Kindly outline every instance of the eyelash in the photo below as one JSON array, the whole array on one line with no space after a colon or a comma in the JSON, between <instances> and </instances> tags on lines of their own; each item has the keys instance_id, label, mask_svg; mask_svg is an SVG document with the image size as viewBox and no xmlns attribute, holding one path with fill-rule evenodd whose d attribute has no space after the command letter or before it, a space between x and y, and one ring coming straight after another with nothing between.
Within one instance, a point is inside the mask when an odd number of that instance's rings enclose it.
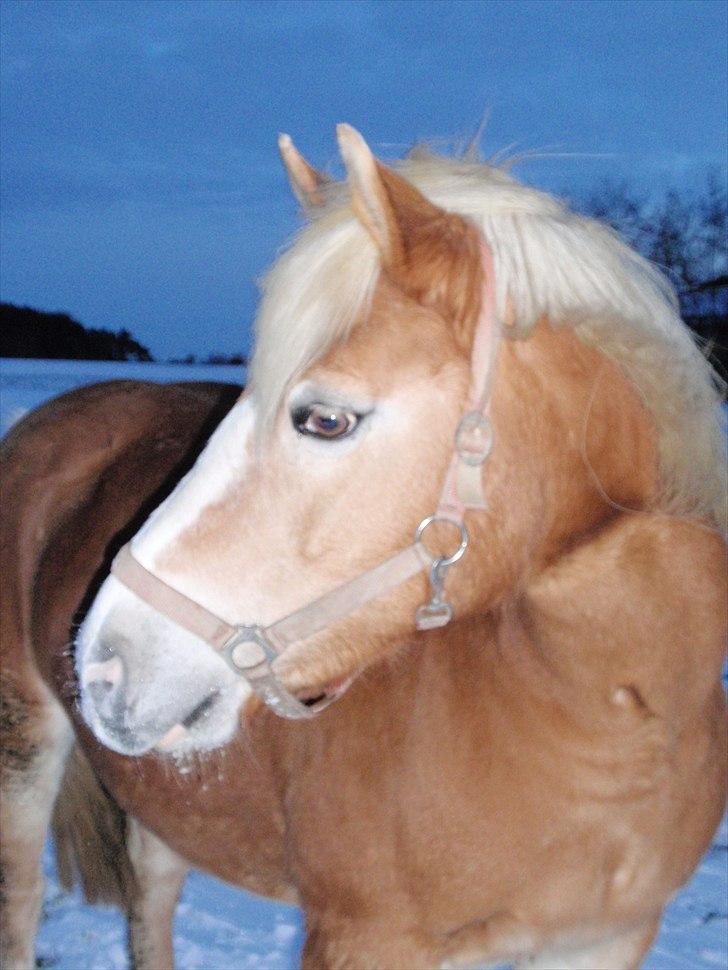
<instances>
[{"instance_id":1,"label":"eyelash","mask_svg":"<svg viewBox=\"0 0 728 970\"><path fill-rule=\"evenodd\" d=\"M353 433L359 423L361 415L338 406L317 402L308 405L295 408L291 415L292 423L299 434L310 436L322 440L336 440L347 437ZM327 433L325 423L328 419L331 424L330 429L331 433ZM339 430L337 424L340 420L344 422L343 430ZM323 423L318 426L310 422L318 420Z\"/></svg>"}]
</instances>

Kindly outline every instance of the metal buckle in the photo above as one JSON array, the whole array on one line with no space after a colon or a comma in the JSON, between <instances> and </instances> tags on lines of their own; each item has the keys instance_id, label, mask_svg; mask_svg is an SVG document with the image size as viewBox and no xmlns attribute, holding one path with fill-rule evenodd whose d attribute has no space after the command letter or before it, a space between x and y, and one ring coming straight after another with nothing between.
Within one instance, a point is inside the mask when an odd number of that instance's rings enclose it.
<instances>
[{"instance_id":1,"label":"metal buckle","mask_svg":"<svg viewBox=\"0 0 728 970\"><path fill-rule=\"evenodd\" d=\"M280 716L289 719L307 719L311 718L335 699L335 696L311 706L307 706L291 693L279 682L272 669L271 664L279 655L267 638L263 629L258 625L236 626L236 632L222 648L221 653L233 672L245 678L252 689L264 702Z\"/></svg>"},{"instance_id":2,"label":"metal buckle","mask_svg":"<svg viewBox=\"0 0 728 970\"><path fill-rule=\"evenodd\" d=\"M491 422L485 415L478 411L472 411L465 414L459 422L455 435L455 449L460 459L466 464L476 466L483 464L490 454L493 444L493 434Z\"/></svg>"},{"instance_id":3,"label":"metal buckle","mask_svg":"<svg viewBox=\"0 0 728 970\"><path fill-rule=\"evenodd\" d=\"M256 625L242 626L236 626L236 632L222 648L220 652L233 671L239 674L254 668L265 662L271 663L277 658L278 654L266 637L261 627Z\"/></svg>"}]
</instances>

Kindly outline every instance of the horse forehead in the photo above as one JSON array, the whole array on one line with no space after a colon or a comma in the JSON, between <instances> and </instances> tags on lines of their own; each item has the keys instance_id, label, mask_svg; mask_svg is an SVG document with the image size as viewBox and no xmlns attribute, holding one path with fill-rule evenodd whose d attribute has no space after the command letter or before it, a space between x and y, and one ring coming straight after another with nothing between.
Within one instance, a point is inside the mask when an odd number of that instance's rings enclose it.
<instances>
[{"instance_id":1,"label":"horse forehead","mask_svg":"<svg viewBox=\"0 0 728 970\"><path fill-rule=\"evenodd\" d=\"M383 280L378 283L368 312L356 324L346 341L332 347L308 372L307 377L319 377L336 374L366 385L375 392L385 393L408 379L436 374L444 364L463 358L445 321L434 309L420 304L408 297L389 281Z\"/></svg>"}]
</instances>

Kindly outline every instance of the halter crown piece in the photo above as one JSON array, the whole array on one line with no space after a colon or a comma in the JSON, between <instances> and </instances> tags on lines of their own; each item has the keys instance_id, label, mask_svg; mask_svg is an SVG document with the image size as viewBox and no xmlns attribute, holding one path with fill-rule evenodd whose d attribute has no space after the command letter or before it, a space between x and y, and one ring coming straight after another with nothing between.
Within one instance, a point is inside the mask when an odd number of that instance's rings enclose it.
<instances>
[{"instance_id":1,"label":"halter crown piece","mask_svg":"<svg viewBox=\"0 0 728 970\"><path fill-rule=\"evenodd\" d=\"M493 255L486 243L481 241L484 281L480 314L477 323L471 359L471 380L466 410L456 429L453 452L436 512L420 521L412 544L382 563L266 627L255 625L232 625L151 573L134 558L129 542L117 553L110 572L139 598L179 626L198 637L221 654L236 674L243 676L258 695L279 715L291 719L311 718L333 702L345 688L311 705L303 703L286 689L273 671L273 663L291 644L302 641L401 584L424 569L429 569L432 599L418 608L415 618L417 630L428 630L445 626L453 618L453 606L443 598L447 570L464 555L468 545L468 532L463 520L466 510L485 510L482 468L492 449L492 430L488 413L501 330L496 311ZM453 524L459 531L460 543L450 556L433 557L422 541L430 525L437 522Z\"/></svg>"}]
</instances>

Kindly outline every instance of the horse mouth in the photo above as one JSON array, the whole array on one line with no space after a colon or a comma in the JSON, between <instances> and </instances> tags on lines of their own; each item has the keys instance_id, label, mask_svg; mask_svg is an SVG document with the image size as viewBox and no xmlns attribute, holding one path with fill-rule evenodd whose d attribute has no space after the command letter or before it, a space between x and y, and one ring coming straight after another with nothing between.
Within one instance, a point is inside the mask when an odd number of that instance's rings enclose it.
<instances>
[{"instance_id":1,"label":"horse mouth","mask_svg":"<svg viewBox=\"0 0 728 970\"><path fill-rule=\"evenodd\" d=\"M171 750L180 742L186 740L191 730L198 724L204 721L208 714L215 705L220 695L220 690L214 690L192 709L184 718L177 722L158 739L154 745L156 749L163 752Z\"/></svg>"},{"instance_id":2,"label":"horse mouth","mask_svg":"<svg viewBox=\"0 0 728 970\"><path fill-rule=\"evenodd\" d=\"M215 691L206 697L186 716L174 725L152 745L158 752L169 753L188 741L195 728L204 722L219 698L219 692ZM354 680L354 676L346 676L329 682L322 687L296 692L297 699L305 706L311 708L323 703L329 704L340 698L346 691Z\"/></svg>"},{"instance_id":3,"label":"horse mouth","mask_svg":"<svg viewBox=\"0 0 728 970\"><path fill-rule=\"evenodd\" d=\"M199 703L181 722L182 726L188 729L192 727L195 723L204 717L210 710L218 699L220 692L219 690L214 690Z\"/></svg>"},{"instance_id":4,"label":"horse mouth","mask_svg":"<svg viewBox=\"0 0 728 970\"><path fill-rule=\"evenodd\" d=\"M298 700L307 707L313 707L324 702L331 703L341 697L349 687L354 679L354 676L346 676L330 682L319 688L298 692L296 694Z\"/></svg>"},{"instance_id":5,"label":"horse mouth","mask_svg":"<svg viewBox=\"0 0 728 970\"><path fill-rule=\"evenodd\" d=\"M321 702L327 700L329 696L327 692L324 692L309 696L303 696L299 698L302 704L308 707L312 707Z\"/></svg>"}]
</instances>

